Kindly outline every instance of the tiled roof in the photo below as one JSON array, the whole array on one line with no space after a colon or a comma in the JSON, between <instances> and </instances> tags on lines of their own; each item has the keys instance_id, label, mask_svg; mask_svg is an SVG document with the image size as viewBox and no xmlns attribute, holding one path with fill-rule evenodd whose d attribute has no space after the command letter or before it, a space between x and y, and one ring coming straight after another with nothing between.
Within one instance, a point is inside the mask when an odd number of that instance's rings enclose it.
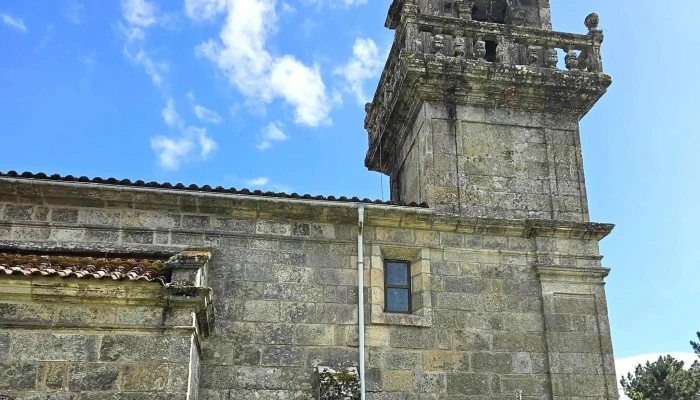
<instances>
[{"instance_id":1,"label":"tiled roof","mask_svg":"<svg viewBox=\"0 0 700 400\"><path fill-rule=\"evenodd\" d=\"M120 280L156 282L165 285L169 280L169 270L166 266L166 262L161 260L141 259L100 258L58 255L24 255L0 253L0 273L4 272L8 275L41 276L49 276Z\"/></svg>"},{"instance_id":2,"label":"tiled roof","mask_svg":"<svg viewBox=\"0 0 700 400\"><path fill-rule=\"evenodd\" d=\"M195 184L187 185L180 183L172 184L168 182L163 183L153 182L145 182L141 180L132 181L128 179L104 178L95 177L91 178L85 176L77 177L70 175L62 176L58 174L48 175L44 173L35 173L27 172L19 173L15 171L4 172L0 171L0 178L6 177L58 181L92 183L119 186L140 187L147 188L205 192L260 196L293 199L301 199L325 201L350 202L371 204L404 206L415 207L428 208L428 204L424 202L420 204L414 202L410 203L396 203L391 201L373 200L367 198L363 199L356 197L349 198L345 196L338 197L304 194L276 192L244 189L226 188L220 186L214 187L207 185L199 186Z\"/></svg>"}]
</instances>

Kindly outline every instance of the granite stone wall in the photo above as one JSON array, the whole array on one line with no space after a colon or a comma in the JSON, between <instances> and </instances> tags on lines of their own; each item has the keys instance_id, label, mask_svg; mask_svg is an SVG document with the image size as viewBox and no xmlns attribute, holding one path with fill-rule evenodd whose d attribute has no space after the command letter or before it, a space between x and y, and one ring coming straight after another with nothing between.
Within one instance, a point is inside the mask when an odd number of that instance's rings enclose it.
<instances>
[{"instance_id":1,"label":"granite stone wall","mask_svg":"<svg viewBox=\"0 0 700 400\"><path fill-rule=\"evenodd\" d=\"M137 305L141 295L153 293L153 287L136 284L134 289L109 284L75 283L78 279L3 277L0 283L0 394L16 400L85 400L110 398L117 399L187 399L191 353L200 358L192 343L192 330L173 329L175 325L188 326L187 314L169 312L160 307ZM127 298L136 305L117 304ZM156 293L161 289L155 284Z\"/></svg>"},{"instance_id":2,"label":"granite stone wall","mask_svg":"<svg viewBox=\"0 0 700 400\"><path fill-rule=\"evenodd\" d=\"M432 210L368 206L365 230L366 355L368 399L512 399L518 390L524 399L617 399L603 282L607 270L601 269L598 242L611 227L585 224L526 221L473 220L437 214ZM163 191L118 189L97 185L61 185L0 179L4 203L0 207L0 246L7 248L156 253L173 254L184 249L207 249L213 254L208 266L208 283L212 287L215 320L212 335L201 342L200 399L313 399L317 397L316 366L338 368L358 366L357 297L357 211L354 205ZM169 342L169 356L151 351L158 340L176 340L169 337L124 335L116 331L82 334L75 338L33 337L20 330L11 329L3 331L11 347L0 345L0 356L36 371L26 393L40 393L46 387L43 363L57 361L26 350L21 343L57 343L48 348L64 348L75 357L57 359L66 372L61 386L68 393L84 375L79 368L104 367L105 382L104 390L87 385L85 391L107 393L127 391L125 375L136 365L175 365L184 372L191 348L183 342ZM414 315L383 314L383 260L400 256L411 262ZM76 309L79 315L89 315L89 309ZM158 390L171 390L167 380Z\"/></svg>"},{"instance_id":3,"label":"granite stone wall","mask_svg":"<svg viewBox=\"0 0 700 400\"><path fill-rule=\"evenodd\" d=\"M546 219L579 222L588 222L589 218L577 117L496 109L492 110L468 106L458 106L452 114L445 105L425 103L413 125L413 131L401 145L394 163L401 167L392 178L394 200L425 202L444 212L474 217L521 219Z\"/></svg>"}]
</instances>

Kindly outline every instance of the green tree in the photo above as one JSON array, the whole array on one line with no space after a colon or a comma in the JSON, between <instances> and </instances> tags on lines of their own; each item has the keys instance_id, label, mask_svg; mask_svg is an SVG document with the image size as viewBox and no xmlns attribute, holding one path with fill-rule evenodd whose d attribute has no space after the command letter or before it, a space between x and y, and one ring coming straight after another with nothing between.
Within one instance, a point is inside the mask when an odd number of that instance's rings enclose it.
<instances>
[{"instance_id":1,"label":"green tree","mask_svg":"<svg viewBox=\"0 0 700 400\"><path fill-rule=\"evenodd\" d=\"M626 395L633 400L695 400L700 391L700 372L695 368L689 370L684 368L684 362L676 359L670 356L661 357L654 363L647 362L645 366L638 365L633 373L628 373L627 378L623 377L620 382Z\"/></svg>"},{"instance_id":2,"label":"green tree","mask_svg":"<svg viewBox=\"0 0 700 400\"><path fill-rule=\"evenodd\" d=\"M698 335L699 342L695 342L691 341L690 343L693 348L695 352L698 356L699 360L696 360L693 365L693 369L700 370L700 332L697 332L697 337Z\"/></svg>"}]
</instances>

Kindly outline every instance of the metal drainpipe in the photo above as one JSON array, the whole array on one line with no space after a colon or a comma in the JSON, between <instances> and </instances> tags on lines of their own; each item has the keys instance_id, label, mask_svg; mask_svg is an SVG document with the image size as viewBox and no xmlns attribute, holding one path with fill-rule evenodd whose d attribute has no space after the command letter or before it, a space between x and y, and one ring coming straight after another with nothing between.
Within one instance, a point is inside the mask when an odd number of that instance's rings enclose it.
<instances>
[{"instance_id":1,"label":"metal drainpipe","mask_svg":"<svg viewBox=\"0 0 700 400\"><path fill-rule=\"evenodd\" d=\"M357 263L358 273L358 313L359 347L359 370L360 388L361 400L365 400L365 340L364 295L364 259L363 238L364 216L365 211L364 206L359 206L358 211L358 259Z\"/></svg>"}]
</instances>

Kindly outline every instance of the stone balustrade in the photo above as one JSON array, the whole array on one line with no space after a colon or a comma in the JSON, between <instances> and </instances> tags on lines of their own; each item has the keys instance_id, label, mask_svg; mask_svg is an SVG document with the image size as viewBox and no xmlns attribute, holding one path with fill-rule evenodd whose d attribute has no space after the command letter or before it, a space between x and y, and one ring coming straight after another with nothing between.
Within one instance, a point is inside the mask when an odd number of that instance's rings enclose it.
<instances>
[{"instance_id":1,"label":"stone balustrade","mask_svg":"<svg viewBox=\"0 0 700 400\"><path fill-rule=\"evenodd\" d=\"M408 64L429 63L433 69L435 65L449 65L451 70L462 70L465 77L475 69L503 66L515 66L528 68L534 72L565 74L575 74L581 78L603 75L601 48L604 33L599 27L599 16L593 13L586 18L585 25L588 29L588 34L574 34L508 24L486 23L463 18L454 18L441 15L431 15L420 13L416 5L404 4L401 22L390 26L395 29L395 39L372 103L366 105L365 129L369 132L370 147L375 144L388 121L399 99L407 72ZM564 59L564 70L560 69L560 49Z\"/></svg>"},{"instance_id":2,"label":"stone balustrade","mask_svg":"<svg viewBox=\"0 0 700 400\"><path fill-rule=\"evenodd\" d=\"M567 70L579 70L594 73L603 72L600 48L603 40L603 31L598 28L599 18L597 14L592 14L587 17L585 23L590 32L585 35L543 30L534 28L481 22L454 18L418 14L397 30L397 35L401 34L406 39L402 42L396 40L395 47L404 48L408 53L460 58L470 60L481 60L506 64L550 68L558 68L559 55L558 48L565 52L565 66Z\"/></svg>"}]
</instances>

